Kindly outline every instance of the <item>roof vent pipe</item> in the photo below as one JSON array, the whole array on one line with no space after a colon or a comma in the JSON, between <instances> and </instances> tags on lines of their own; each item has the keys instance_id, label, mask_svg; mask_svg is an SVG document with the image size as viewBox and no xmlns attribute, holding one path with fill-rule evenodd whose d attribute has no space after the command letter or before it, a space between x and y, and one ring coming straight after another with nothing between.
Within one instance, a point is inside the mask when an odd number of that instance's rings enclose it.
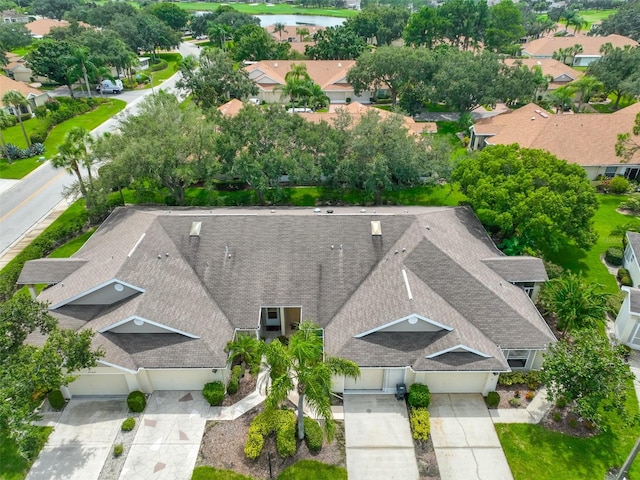
<instances>
[{"instance_id":1,"label":"roof vent pipe","mask_svg":"<svg viewBox=\"0 0 640 480\"><path fill-rule=\"evenodd\" d=\"M379 221L371 221L371 235L374 236L380 236L382 235L381 228L381 222Z\"/></svg>"}]
</instances>

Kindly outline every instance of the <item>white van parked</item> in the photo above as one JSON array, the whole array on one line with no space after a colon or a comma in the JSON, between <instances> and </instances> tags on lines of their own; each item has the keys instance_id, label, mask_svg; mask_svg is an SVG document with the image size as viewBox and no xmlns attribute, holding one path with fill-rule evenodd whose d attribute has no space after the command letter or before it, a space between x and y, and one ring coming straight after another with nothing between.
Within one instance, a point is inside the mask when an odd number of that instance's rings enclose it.
<instances>
[{"instance_id":1,"label":"white van parked","mask_svg":"<svg viewBox=\"0 0 640 480\"><path fill-rule=\"evenodd\" d=\"M121 80L118 79L113 81L111 80L104 80L97 85L96 90L97 92L106 93L118 93L122 92L124 88Z\"/></svg>"}]
</instances>

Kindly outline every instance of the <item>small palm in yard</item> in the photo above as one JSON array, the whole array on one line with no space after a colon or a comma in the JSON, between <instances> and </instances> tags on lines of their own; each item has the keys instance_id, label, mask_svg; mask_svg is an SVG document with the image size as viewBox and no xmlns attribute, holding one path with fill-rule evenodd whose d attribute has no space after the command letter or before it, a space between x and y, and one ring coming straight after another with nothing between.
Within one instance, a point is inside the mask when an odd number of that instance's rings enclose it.
<instances>
[{"instance_id":1,"label":"small palm in yard","mask_svg":"<svg viewBox=\"0 0 640 480\"><path fill-rule=\"evenodd\" d=\"M333 375L341 375L356 378L360 375L359 367L352 361L334 357L325 357L323 353L323 340L321 328L312 322L306 321L300 324L299 328L291 337L287 347L277 339L266 347L266 358L271 370L271 383L266 401L266 409L276 409L286 400L288 395L297 385L298 401L298 437L301 441L304 437L304 418L303 407L305 400L312 410L323 420L327 439L331 441L334 435L335 427L331 415L331 388Z\"/></svg>"},{"instance_id":2,"label":"small palm in yard","mask_svg":"<svg viewBox=\"0 0 640 480\"><path fill-rule=\"evenodd\" d=\"M78 184L88 208L91 203L91 199L89 195L88 187L83 178L80 168L84 167L88 170L89 187L91 187L93 180L91 168L94 159L90 154L90 147L92 143L92 138L89 132L85 129L81 127L73 127L67 133L63 142L58 148L58 154L52 158L52 165L56 168L64 168L71 173L75 174L78 180Z\"/></svg>"},{"instance_id":3,"label":"small palm in yard","mask_svg":"<svg viewBox=\"0 0 640 480\"><path fill-rule=\"evenodd\" d=\"M256 373L260 366L262 354L264 350L264 343L256 338L256 336L248 333L237 332L234 340L227 343L226 350L230 352L229 359L229 363L239 362L247 366L252 374Z\"/></svg>"},{"instance_id":4,"label":"small palm in yard","mask_svg":"<svg viewBox=\"0 0 640 480\"><path fill-rule=\"evenodd\" d=\"M13 125L12 119L10 114L9 114L4 110L0 110L0 138L2 145L2 151L7 157L8 162L9 164L13 163L8 151L7 151L5 139L2 130L9 127Z\"/></svg>"},{"instance_id":5,"label":"small palm in yard","mask_svg":"<svg viewBox=\"0 0 640 480\"><path fill-rule=\"evenodd\" d=\"M16 90L10 90L5 93L2 98L2 103L6 106L8 106L14 109L17 118L22 130L27 146L27 148L31 146L30 140L26 132L21 116L21 107L24 107L28 105L27 100L23 94Z\"/></svg>"},{"instance_id":6,"label":"small palm in yard","mask_svg":"<svg viewBox=\"0 0 640 480\"><path fill-rule=\"evenodd\" d=\"M545 285L541 293L540 303L548 311L554 313L557 319L559 329L565 334L571 330L594 326L605 319L610 294L603 292L601 285L593 283L584 284L580 276L570 273L566 275L552 280Z\"/></svg>"}]
</instances>

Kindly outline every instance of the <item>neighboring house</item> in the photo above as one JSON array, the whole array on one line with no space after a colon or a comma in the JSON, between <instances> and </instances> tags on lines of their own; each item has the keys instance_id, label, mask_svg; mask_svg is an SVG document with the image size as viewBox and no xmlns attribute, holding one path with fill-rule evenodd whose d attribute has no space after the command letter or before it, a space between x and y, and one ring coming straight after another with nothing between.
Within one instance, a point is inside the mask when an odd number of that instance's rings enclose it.
<instances>
[{"instance_id":1,"label":"neighboring house","mask_svg":"<svg viewBox=\"0 0 640 480\"><path fill-rule=\"evenodd\" d=\"M7 77L0 75L0 99L9 91L16 90L23 94L27 100L27 105L21 109L21 114L33 114L36 107L44 105L49 98L50 98L48 92L43 92L24 83L16 81ZM12 107L2 106L6 111L14 115L17 114Z\"/></svg>"},{"instance_id":2,"label":"neighboring house","mask_svg":"<svg viewBox=\"0 0 640 480\"><path fill-rule=\"evenodd\" d=\"M68 388L67 395L125 394L133 390L200 390L206 382L228 379L226 343L239 331L270 339L290 335L304 319L318 323L322 329L326 354L351 359L359 364L363 373L357 380L334 377L334 390L393 392L397 383L425 382L433 392L484 392L494 390L500 372L541 368L543 351L556 340L529 296L548 277L540 258L503 256L469 207L380 207L369 209L335 207L327 214L310 208L238 209L156 209L125 207L117 208L72 258L27 261L18 280L35 294L35 284L50 284L39 296L63 327L96 332L92 345L106 351L97 368L82 372ZM32 335L31 343L43 340Z\"/></svg>"},{"instance_id":3,"label":"neighboring house","mask_svg":"<svg viewBox=\"0 0 640 480\"><path fill-rule=\"evenodd\" d=\"M275 41L286 41L290 43L298 43L302 42L309 43L312 38L314 34L325 29L325 27L320 26L304 25L306 26L296 25L287 25L282 32L275 32L275 25L270 25L264 28L272 37ZM302 37L298 32L303 29L306 29L309 33Z\"/></svg>"},{"instance_id":4,"label":"neighboring house","mask_svg":"<svg viewBox=\"0 0 640 480\"><path fill-rule=\"evenodd\" d=\"M506 65L511 67L519 63L526 66L531 70L537 67L539 67L543 75L552 77L553 79L550 83L547 89L549 91L554 90L571 82L581 77L583 73L576 70L555 59L547 58L543 59L525 58L517 59L505 59L504 62Z\"/></svg>"},{"instance_id":5,"label":"neighboring house","mask_svg":"<svg viewBox=\"0 0 640 480\"><path fill-rule=\"evenodd\" d=\"M4 10L2 14L3 23L25 23L29 22L29 16L23 13L19 13L13 10Z\"/></svg>"},{"instance_id":6,"label":"neighboring house","mask_svg":"<svg viewBox=\"0 0 640 480\"><path fill-rule=\"evenodd\" d=\"M640 351L640 289L623 286L622 290L626 295L615 322L614 327L615 335L619 342Z\"/></svg>"},{"instance_id":7,"label":"neighboring house","mask_svg":"<svg viewBox=\"0 0 640 480\"><path fill-rule=\"evenodd\" d=\"M603 45L609 43L614 47L624 48L626 46L636 47L640 44L634 40L630 38L615 34L611 34L607 36L553 37L543 37L527 43L522 46L522 55L538 59L552 58L553 53L561 49L566 49L578 44L582 45L583 52L567 59L572 66L587 66L602 56L600 51Z\"/></svg>"},{"instance_id":8,"label":"neighboring house","mask_svg":"<svg viewBox=\"0 0 640 480\"><path fill-rule=\"evenodd\" d=\"M600 175L610 177L621 175L633 180L640 179L640 152L638 152L626 163L614 153L618 134L631 132L636 115L640 112L639 102L611 114L553 114L532 103L515 110L492 117L479 120L471 128L469 149L478 150L486 146L499 144L506 145L517 143L522 147L546 150L559 158L581 166L586 170L588 178L593 180Z\"/></svg>"},{"instance_id":9,"label":"neighboring house","mask_svg":"<svg viewBox=\"0 0 640 480\"><path fill-rule=\"evenodd\" d=\"M384 119L391 117L398 116L402 117L403 121L403 126L410 132L417 135L425 133L437 133L437 124L433 122L416 122L413 118L400 115L392 112L361 104L357 102L344 105L330 105L327 112L295 112L307 121L318 123L324 121L332 125L342 111L348 113L356 123L366 113L372 110L376 112ZM235 116L245 105L235 98L219 107L218 110L225 116Z\"/></svg>"},{"instance_id":10,"label":"neighboring house","mask_svg":"<svg viewBox=\"0 0 640 480\"><path fill-rule=\"evenodd\" d=\"M32 82L32 70L26 66L24 58L9 51L6 55L9 63L2 67L7 77L20 82L28 83Z\"/></svg>"},{"instance_id":11,"label":"neighboring house","mask_svg":"<svg viewBox=\"0 0 640 480\"><path fill-rule=\"evenodd\" d=\"M56 20L52 19L44 18L26 24L27 29L31 32L31 35L35 38L39 39L49 34L52 28L56 28L67 27L70 25L70 22L63 20ZM91 26L83 22L78 22L79 25L85 28L89 28Z\"/></svg>"},{"instance_id":12,"label":"neighboring house","mask_svg":"<svg viewBox=\"0 0 640 480\"><path fill-rule=\"evenodd\" d=\"M637 256L640 255L640 233L632 232L626 232L627 244L624 252L623 267L629 271L633 286L640 288L640 264Z\"/></svg>"},{"instance_id":13,"label":"neighboring house","mask_svg":"<svg viewBox=\"0 0 640 480\"><path fill-rule=\"evenodd\" d=\"M247 65L245 69L250 77L257 85L259 89L258 98L268 103L283 103L287 100L282 95L281 88L286 84L285 77L290 70L292 64L305 64L309 75L312 81L319 85L329 98L331 103L346 103L350 101L357 101L363 103L370 103L372 92L361 92L359 96L355 95L353 88L346 80L347 73L355 64L355 60L308 60L304 61L286 60L266 60Z\"/></svg>"}]
</instances>

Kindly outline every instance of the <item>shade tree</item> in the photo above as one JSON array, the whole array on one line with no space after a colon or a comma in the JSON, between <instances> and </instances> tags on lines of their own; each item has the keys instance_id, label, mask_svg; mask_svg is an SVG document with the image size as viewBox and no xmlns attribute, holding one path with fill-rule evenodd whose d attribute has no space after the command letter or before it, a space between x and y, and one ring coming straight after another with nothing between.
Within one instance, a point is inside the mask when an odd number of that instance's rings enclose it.
<instances>
[{"instance_id":1,"label":"shade tree","mask_svg":"<svg viewBox=\"0 0 640 480\"><path fill-rule=\"evenodd\" d=\"M367 48L366 42L348 26L327 27L326 29L315 33L313 37L314 44L305 47L305 55L310 58L316 60L340 60L355 59L359 57Z\"/></svg>"},{"instance_id":2,"label":"shade tree","mask_svg":"<svg viewBox=\"0 0 640 480\"><path fill-rule=\"evenodd\" d=\"M460 185L481 222L500 244L505 239L516 239L523 245L545 254L556 252L570 241L582 248L590 248L598 238L593 226L593 218L598 207L598 201L593 187L587 178L583 168L559 159L546 151L522 148L515 144L491 146L460 161L452 176Z\"/></svg>"},{"instance_id":3,"label":"shade tree","mask_svg":"<svg viewBox=\"0 0 640 480\"><path fill-rule=\"evenodd\" d=\"M620 100L624 95L628 95L635 96L640 94L640 54L640 48L614 48L605 55L592 63L588 66L587 74L596 78L603 84L605 92L612 93L616 96L616 100L614 104L614 108L618 108Z\"/></svg>"}]
</instances>

